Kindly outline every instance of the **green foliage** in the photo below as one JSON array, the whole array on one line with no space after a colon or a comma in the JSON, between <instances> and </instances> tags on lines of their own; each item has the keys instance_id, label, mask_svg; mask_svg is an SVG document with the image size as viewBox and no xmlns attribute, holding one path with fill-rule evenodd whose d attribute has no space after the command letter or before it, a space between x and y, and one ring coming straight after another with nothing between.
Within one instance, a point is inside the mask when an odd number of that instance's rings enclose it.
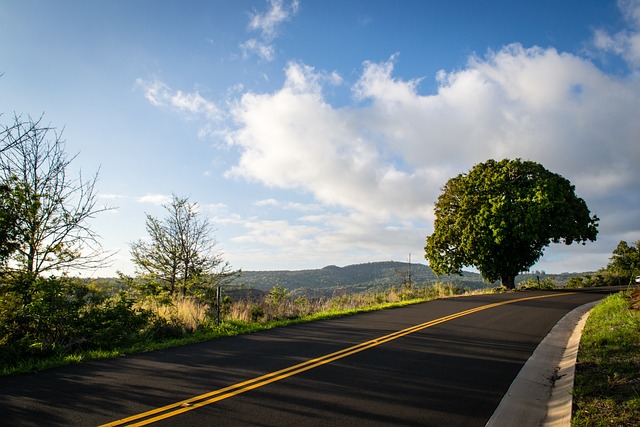
<instances>
[{"instance_id":1,"label":"green foliage","mask_svg":"<svg viewBox=\"0 0 640 427\"><path fill-rule=\"evenodd\" d=\"M613 253L610 262L606 268L606 271L615 276L619 277L620 281L625 282L620 284L632 283L636 276L640 275L640 240L629 246L626 241L620 241Z\"/></svg>"},{"instance_id":2,"label":"green foliage","mask_svg":"<svg viewBox=\"0 0 640 427\"><path fill-rule=\"evenodd\" d=\"M434 233L426 238L425 257L436 274L460 274L464 266L476 266L482 273L483 277L492 282L500 279L507 288L515 288L515 278L520 272L525 271L539 259L545 247L552 243L566 243L592 241L596 239L598 218L591 215L584 200L575 195L574 188L569 181L557 174L550 172L535 162L505 159L499 162L492 160L476 165L466 174L461 174L447 182L435 206Z\"/></svg>"},{"instance_id":3,"label":"green foliage","mask_svg":"<svg viewBox=\"0 0 640 427\"><path fill-rule=\"evenodd\" d=\"M110 296L94 292L86 285L77 280L66 278L43 278L25 274L6 281L0 288L0 363L12 363L25 358L40 358L58 354L66 354L80 350L115 347L132 342L140 337L151 318L151 314L143 310L134 308L134 301L124 293Z\"/></svg>"},{"instance_id":4,"label":"green foliage","mask_svg":"<svg viewBox=\"0 0 640 427\"><path fill-rule=\"evenodd\" d=\"M16 284L14 289L6 285L0 294L0 327L3 339L0 343L0 370L5 373L25 372L35 368L40 369L93 358L112 357L128 353L161 348L307 321L353 314L383 308L400 306L436 298L462 294L468 291L452 284L439 283L432 286L403 285L382 291L357 294L337 294L329 298L315 298L295 297L284 287L274 287L271 292L260 297L253 294L234 302L229 296L222 296L221 322L214 322L211 307L192 297L143 297L135 292L113 291L127 285L103 287L75 280L49 278L26 286L35 297L30 309L22 309L24 303L22 295L14 290L25 288ZM54 319L61 326L56 332L63 333L54 339L46 335L49 331L38 327L38 320L44 318ZM59 310L61 300L68 307L73 307L72 311ZM137 279L121 276L126 283L133 284Z\"/></svg>"},{"instance_id":5,"label":"green foliage","mask_svg":"<svg viewBox=\"0 0 640 427\"><path fill-rule=\"evenodd\" d=\"M250 312L250 316L251 322L257 322L259 321L265 317L265 308L261 305L256 303L251 305Z\"/></svg>"},{"instance_id":6,"label":"green foliage","mask_svg":"<svg viewBox=\"0 0 640 427\"><path fill-rule=\"evenodd\" d=\"M0 184L0 266L4 267L5 261L18 249L20 232L19 221L19 207L23 204L24 194L19 185L15 177L11 177Z\"/></svg>"},{"instance_id":7,"label":"green foliage","mask_svg":"<svg viewBox=\"0 0 640 427\"><path fill-rule=\"evenodd\" d=\"M93 268L104 265L109 256L101 250L97 235L88 227L88 220L108 208L96 208L96 195L94 189L98 174L84 181L81 174L76 180L70 177L67 170L75 156L69 157L65 151L65 142L54 128L41 124L42 118L34 120L30 117L25 120L17 115L13 125L0 132L2 148L0 152L0 183L4 187L1 208L5 211L8 205L12 210L13 218L11 246L5 246L6 239L0 237L0 251L12 260L10 264L12 270L37 276L47 272L64 272L70 269ZM0 222L5 222L5 212L1 213ZM1 224L0 228L5 228L6 224Z\"/></svg>"},{"instance_id":8,"label":"green foliage","mask_svg":"<svg viewBox=\"0 0 640 427\"><path fill-rule=\"evenodd\" d=\"M571 278L565 287L569 289L574 289L586 287L590 287L594 286L591 283L590 279L591 275L587 275L583 276L578 276Z\"/></svg>"},{"instance_id":9,"label":"green foliage","mask_svg":"<svg viewBox=\"0 0 640 427\"><path fill-rule=\"evenodd\" d=\"M264 291L268 291L275 286L283 286L291 292L297 294L320 296L331 296L339 289L354 293L385 289L402 283L405 279L407 272L411 270L412 283L420 285L435 282L437 278L431 269L425 264L390 261L385 261L348 265L343 267L329 266L319 269L271 271L245 271L231 283L243 285ZM486 286L478 273L464 272L462 276L446 276L439 279L449 282L461 287L482 288Z\"/></svg>"},{"instance_id":10,"label":"green foliage","mask_svg":"<svg viewBox=\"0 0 640 427\"><path fill-rule=\"evenodd\" d=\"M613 252L609 264L595 273L571 278L567 284L568 288L594 287L597 286L623 286L633 284L636 276L640 275L640 241L636 242L632 245L628 245L626 241L621 241Z\"/></svg>"},{"instance_id":11,"label":"green foliage","mask_svg":"<svg viewBox=\"0 0 640 427\"><path fill-rule=\"evenodd\" d=\"M290 298L289 292L283 286L275 285L268 294L269 302L274 305L277 305Z\"/></svg>"},{"instance_id":12,"label":"green foliage","mask_svg":"<svg viewBox=\"0 0 640 427\"><path fill-rule=\"evenodd\" d=\"M229 269L230 267L215 250L217 243L213 237L213 228L207 219L201 217L196 204L174 195L170 204L164 206L166 214L162 220L147 214L146 226L149 237L148 241L140 240L131 244L131 254L139 278L143 285L138 287L139 291L147 290L150 295L156 295L165 292L171 295L179 292L182 296L193 295L205 300L213 300L216 288L237 274Z\"/></svg>"},{"instance_id":13,"label":"green foliage","mask_svg":"<svg viewBox=\"0 0 640 427\"><path fill-rule=\"evenodd\" d=\"M584 288L604 286L609 286L626 285L625 280L614 274L612 274L605 269L602 269L595 273L572 277L566 285L566 288Z\"/></svg>"},{"instance_id":14,"label":"green foliage","mask_svg":"<svg viewBox=\"0 0 640 427\"><path fill-rule=\"evenodd\" d=\"M82 339L86 336L91 337L87 340L90 348L110 348L119 347L134 342L147 333L146 328L154 319L151 313L135 306L135 300L131 298L123 291L114 296L104 298L100 304L91 304L80 310L81 316L81 331Z\"/></svg>"},{"instance_id":15,"label":"green foliage","mask_svg":"<svg viewBox=\"0 0 640 427\"><path fill-rule=\"evenodd\" d=\"M558 287L551 278L546 278L541 280L538 278L529 277L528 279L524 281L519 283L518 289L527 290L554 290L558 288Z\"/></svg>"},{"instance_id":16,"label":"green foliage","mask_svg":"<svg viewBox=\"0 0 640 427\"><path fill-rule=\"evenodd\" d=\"M640 294L637 290L634 295L627 292L609 296L594 308L589 317L583 331L579 350L575 381L572 425L579 426L613 425L620 426L640 426L640 398L637 387L640 368L640 312L632 307L640 298Z\"/></svg>"}]
</instances>

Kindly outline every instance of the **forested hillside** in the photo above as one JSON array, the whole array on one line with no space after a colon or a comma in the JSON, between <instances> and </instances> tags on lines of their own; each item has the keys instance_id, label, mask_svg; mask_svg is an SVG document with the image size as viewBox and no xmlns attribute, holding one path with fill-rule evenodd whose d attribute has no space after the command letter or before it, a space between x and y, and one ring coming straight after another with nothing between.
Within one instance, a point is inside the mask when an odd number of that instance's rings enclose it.
<instances>
[{"instance_id":1,"label":"forested hillside","mask_svg":"<svg viewBox=\"0 0 640 427\"><path fill-rule=\"evenodd\" d=\"M379 289L392 286L398 286L410 282L415 285L423 285L438 282L452 283L457 286L475 289L489 286L478 273L464 272L463 276L436 276L428 265L420 264L410 264L405 262L388 261L358 264L341 267L333 265L319 269L267 271L245 271L232 284L265 291L272 289L275 286L281 286L291 291L302 294L326 294L338 291L353 293ZM561 285L577 274L548 275L543 272L519 275L516 282L539 276L541 280L551 277L556 283Z\"/></svg>"},{"instance_id":2,"label":"forested hillside","mask_svg":"<svg viewBox=\"0 0 640 427\"><path fill-rule=\"evenodd\" d=\"M449 282L464 287L476 288L486 286L482 281L479 274L467 272L462 276L442 276L437 278L428 266L421 264L411 264L403 262L388 261L359 264L340 267L333 265L318 269L313 269L293 271L284 270L278 271L245 271L239 278L235 280L234 284L261 290L268 290L277 285L299 293L325 293L340 290L351 292L358 292L377 289L409 283L420 285L437 281Z\"/></svg>"}]
</instances>

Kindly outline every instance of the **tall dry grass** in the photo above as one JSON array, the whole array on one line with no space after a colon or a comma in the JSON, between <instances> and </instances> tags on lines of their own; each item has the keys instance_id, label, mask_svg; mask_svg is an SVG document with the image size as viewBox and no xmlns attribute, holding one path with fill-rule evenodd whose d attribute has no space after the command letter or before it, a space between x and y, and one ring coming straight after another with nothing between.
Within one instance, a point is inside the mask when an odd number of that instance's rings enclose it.
<instances>
[{"instance_id":1,"label":"tall dry grass","mask_svg":"<svg viewBox=\"0 0 640 427\"><path fill-rule=\"evenodd\" d=\"M173 296L167 300L160 301L154 300L147 300L141 304L142 308L150 310L167 323L188 332L193 331L206 324L210 321L209 316L209 305L201 302L192 297Z\"/></svg>"},{"instance_id":2,"label":"tall dry grass","mask_svg":"<svg viewBox=\"0 0 640 427\"><path fill-rule=\"evenodd\" d=\"M242 322L251 323L256 322L265 323L276 320L301 318L310 315L352 310L411 300L427 300L448 297L470 293L469 290L462 289L451 284L436 283L428 286L404 286L390 288L380 292L364 293L337 293L330 297L318 297L314 298L296 297L281 287L276 287L263 298L258 300L243 299L235 301L225 300L220 311L222 319L215 319L216 311L210 305L189 297L174 297L162 303L150 301L143 307L151 310L168 323L179 327L185 331L192 331L219 321Z\"/></svg>"}]
</instances>

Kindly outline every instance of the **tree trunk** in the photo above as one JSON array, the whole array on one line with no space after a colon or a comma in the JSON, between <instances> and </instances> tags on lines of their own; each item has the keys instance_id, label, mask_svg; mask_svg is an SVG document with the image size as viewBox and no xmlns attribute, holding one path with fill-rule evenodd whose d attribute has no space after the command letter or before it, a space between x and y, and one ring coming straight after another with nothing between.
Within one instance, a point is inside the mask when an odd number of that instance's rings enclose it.
<instances>
[{"instance_id":1,"label":"tree trunk","mask_svg":"<svg viewBox=\"0 0 640 427\"><path fill-rule=\"evenodd\" d=\"M515 274L506 274L501 277L502 284L506 289L511 290L515 289Z\"/></svg>"}]
</instances>

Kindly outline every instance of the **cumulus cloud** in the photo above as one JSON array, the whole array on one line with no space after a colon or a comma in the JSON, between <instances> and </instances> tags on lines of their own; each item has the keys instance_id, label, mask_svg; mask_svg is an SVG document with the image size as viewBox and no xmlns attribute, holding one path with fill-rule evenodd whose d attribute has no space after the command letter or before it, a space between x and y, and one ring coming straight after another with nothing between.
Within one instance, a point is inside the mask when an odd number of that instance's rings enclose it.
<instances>
[{"instance_id":1,"label":"cumulus cloud","mask_svg":"<svg viewBox=\"0 0 640 427\"><path fill-rule=\"evenodd\" d=\"M283 88L274 94L245 94L231 113L240 127L231 136L233 143L241 148L242 154L237 165L229 171L229 176L238 176L259 181L269 186L300 189L310 191L323 203L353 208L378 216L387 217L390 211L402 212L402 205L409 212L411 208L429 210L425 202L414 205L408 197L411 192L421 192L418 184L424 176L423 171L406 172L397 168L389 158L394 156L385 154L380 140L368 135L366 128L361 127L363 119L361 112L335 109L323 100L320 81L324 80L323 75L332 75L336 80L335 74L317 73L310 67L291 62L286 71L287 78Z\"/></svg>"},{"instance_id":2,"label":"cumulus cloud","mask_svg":"<svg viewBox=\"0 0 640 427\"><path fill-rule=\"evenodd\" d=\"M259 37L250 39L240 45L246 59L251 54L255 54L264 60L271 61L275 58L275 50L273 42L279 34L280 27L284 22L289 21L299 10L299 0L292 0L289 4L282 0L269 0L269 8L266 12L262 13L255 11L251 12L248 26L249 30L254 31L259 33Z\"/></svg>"},{"instance_id":3,"label":"cumulus cloud","mask_svg":"<svg viewBox=\"0 0 640 427\"><path fill-rule=\"evenodd\" d=\"M624 77L609 76L586 59L549 48L527 48L515 43L483 57L472 57L465 69L439 73L437 94L419 94L420 79L404 80L393 76L396 55L382 63L365 62L360 79L352 88L356 104L345 108L335 108L326 101L323 92L327 74L300 63L290 63L285 71L286 80L282 88L272 93L245 93L231 111L237 127L229 139L241 152L238 163L228 171L229 176L241 177L271 187L304 190L326 205L341 207L364 216L363 223L379 225L383 221L431 222L432 206L447 179L487 159L524 158L539 162L566 177L576 185L578 193L602 219L601 231L638 230L632 218L640 213L637 191L640 181L636 163L640 156L638 111L640 107L640 82L635 74ZM626 217L617 216L615 226L609 221L618 210L634 213ZM610 198L615 192L618 203L612 207Z\"/></svg>"},{"instance_id":4,"label":"cumulus cloud","mask_svg":"<svg viewBox=\"0 0 640 427\"><path fill-rule=\"evenodd\" d=\"M420 249L433 224L433 205L447 179L469 170L473 165L488 159L519 158L536 161L571 180L592 211L601 218L599 243L577 248L552 247L545 257L548 265L568 265L566 257L578 253L596 267L602 266L619 240L634 241L640 239L637 220L640 216L638 161L640 157L640 121L636 120L640 105L639 43L640 25L640 0L627 0L619 2L630 28L615 34L597 31L594 40L596 48L621 56L630 66L628 75L609 75L585 57L546 48L510 45L481 57L473 56L461 70L438 72L435 93L421 93L421 78L399 78L393 73L400 56L396 54L384 62L364 61L360 76L350 88L354 102L344 107L332 106L325 92L345 84L341 76L297 61L287 64L283 86L270 93L246 92L237 96L228 112L234 124L226 134L227 142L237 149L238 158L226 175L278 189L292 189L312 197L320 204L294 220L236 219L247 231L233 242L277 246L284 260L305 248L314 247L306 256L326 260L328 252L362 252L364 262L374 254L392 253L408 243ZM271 1L272 14L254 14L250 28L260 31L266 46L275 35L279 24L296 12L297 5L282 15L283 1ZM196 99L153 81L144 88L148 100L158 106L170 105L181 111L195 113L200 109L179 108L175 97L179 92L184 99ZM256 203L258 207L288 209L304 212L301 205L266 198ZM259 257L258 249L245 253L253 259ZM265 257L277 256L271 251Z\"/></svg>"},{"instance_id":5,"label":"cumulus cloud","mask_svg":"<svg viewBox=\"0 0 640 427\"><path fill-rule=\"evenodd\" d=\"M640 129L635 117L638 106L638 83L633 76L624 79L607 76L588 61L550 49L533 48L511 45L482 59L473 57L465 70L439 74L439 93L432 95L418 94L419 80L398 80L392 75L395 57L384 63L365 63L362 75L353 89L356 99L369 101L358 107L335 109L324 100L317 73L310 67L296 63L289 64L283 88L271 94L246 93L231 113L239 126L232 136L233 143L241 148L240 161L228 174L259 181L269 186L310 190L320 201L362 210L412 216L424 211L425 199L431 202L447 176L490 158L521 157L541 162L551 169L566 174L591 194L606 194L613 188L634 183L637 178L631 159L638 158L638 145L633 142Z\"/></svg>"}]
</instances>

